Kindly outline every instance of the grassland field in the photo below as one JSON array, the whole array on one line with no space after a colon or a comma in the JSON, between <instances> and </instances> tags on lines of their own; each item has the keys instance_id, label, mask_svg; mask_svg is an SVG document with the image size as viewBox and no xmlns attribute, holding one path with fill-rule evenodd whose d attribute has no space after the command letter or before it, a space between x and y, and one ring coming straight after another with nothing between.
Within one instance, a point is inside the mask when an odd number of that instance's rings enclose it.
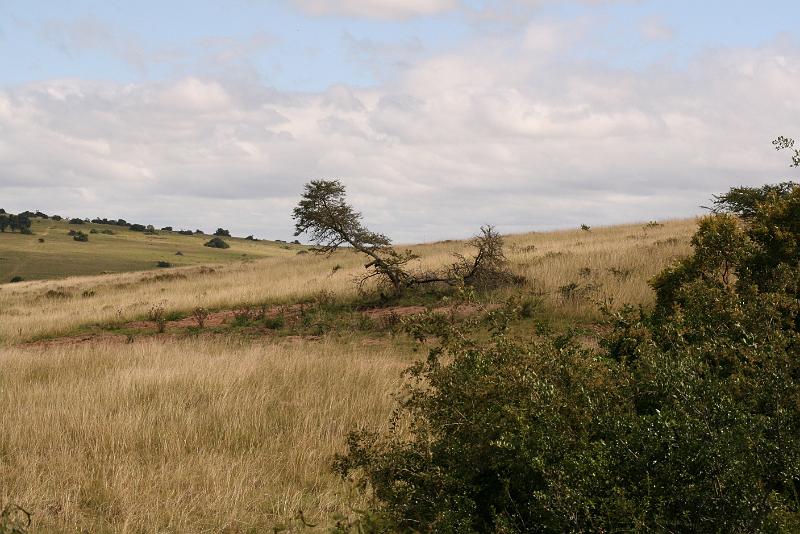
<instances>
[{"instance_id":1,"label":"grassland field","mask_svg":"<svg viewBox=\"0 0 800 534\"><path fill-rule=\"evenodd\" d=\"M332 456L343 449L348 430L386 425L406 366L422 354L393 322L366 313L377 306L450 306L453 298L441 295L410 295L400 302L382 303L372 294L361 294L353 282L363 270L363 258L344 249L329 257L298 253L303 247L231 239L231 249L220 251L201 246L205 238L179 235L91 236L89 243L70 242L66 226L37 220L32 236L0 234L0 256L29 280L0 286L0 504L15 502L33 513L35 532L262 532L292 521L299 512L320 530L335 513L349 513L363 503L330 470ZM669 264L690 253L690 238L698 221L689 220L507 236L505 249L513 270L527 281L521 286L477 295L481 305L499 304L512 298L536 304L514 327L532 333L535 323L576 324L590 332L600 321L597 302L650 306L654 298L647 281ZM469 254L466 242L454 241L413 246L419 268L445 265L455 252ZM200 306L212 312L234 312L214 326L192 325L193 312ZM161 307L171 320L162 334L147 318L153 306ZM144 273L162 258L180 266ZM18 271L1 270L3 279Z\"/></svg>"},{"instance_id":2,"label":"grassland field","mask_svg":"<svg viewBox=\"0 0 800 534\"><path fill-rule=\"evenodd\" d=\"M176 232L160 231L156 234L132 231L125 227L93 223L71 224L66 220L33 218L31 229L35 235L8 232L0 233L0 283L7 282L12 278L18 276L26 280L45 279L156 269L158 261L164 261L176 266L219 263L293 254L302 247L273 241L256 241L239 238L224 238L231 248L221 249L202 246L212 237L208 235L183 235ZM70 229L89 233L89 242L77 242L68 234ZM112 231L111 236L101 231Z\"/></svg>"}]
</instances>

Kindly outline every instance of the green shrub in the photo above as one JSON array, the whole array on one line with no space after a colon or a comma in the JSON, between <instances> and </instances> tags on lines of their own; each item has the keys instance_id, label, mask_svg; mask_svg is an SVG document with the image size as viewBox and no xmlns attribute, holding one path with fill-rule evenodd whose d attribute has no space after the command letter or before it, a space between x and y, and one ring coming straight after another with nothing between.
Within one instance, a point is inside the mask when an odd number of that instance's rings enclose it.
<instances>
[{"instance_id":1,"label":"green shrub","mask_svg":"<svg viewBox=\"0 0 800 534\"><path fill-rule=\"evenodd\" d=\"M609 312L609 329L597 350L583 349L567 335L555 336L540 330L536 339L510 337L510 319L523 313L517 306L489 314L491 339L428 314L406 324L418 340L435 334L441 343L407 371L408 380L386 433L361 430L350 435L347 454L337 457L335 470L371 496L373 504L357 525L338 523L339 531L380 532L605 532L624 531L695 532L800 532L800 328L798 241L800 234L800 191L796 189L758 202L746 218L720 213L702 221L693 240L694 254L655 279L658 301L655 312L626 308Z\"/></svg>"},{"instance_id":2,"label":"green shrub","mask_svg":"<svg viewBox=\"0 0 800 534\"><path fill-rule=\"evenodd\" d=\"M204 244L204 246L214 248L226 249L230 247L229 244L219 237L214 237Z\"/></svg>"},{"instance_id":3,"label":"green shrub","mask_svg":"<svg viewBox=\"0 0 800 534\"><path fill-rule=\"evenodd\" d=\"M264 323L265 327L269 329L276 330L280 329L284 327L286 322L284 315L277 315L273 317L264 317Z\"/></svg>"},{"instance_id":4,"label":"green shrub","mask_svg":"<svg viewBox=\"0 0 800 534\"><path fill-rule=\"evenodd\" d=\"M246 307L244 307L234 311L234 316L232 322L233 326L248 326L256 319L258 315L258 311L254 309Z\"/></svg>"},{"instance_id":5,"label":"green shrub","mask_svg":"<svg viewBox=\"0 0 800 534\"><path fill-rule=\"evenodd\" d=\"M10 283L16 283L24 281L24 278L21 276L14 276L10 279Z\"/></svg>"},{"instance_id":6,"label":"green shrub","mask_svg":"<svg viewBox=\"0 0 800 534\"><path fill-rule=\"evenodd\" d=\"M73 236L73 240L80 242L88 242L89 238L87 234L81 231L77 231L71 234Z\"/></svg>"},{"instance_id":7,"label":"green shrub","mask_svg":"<svg viewBox=\"0 0 800 534\"><path fill-rule=\"evenodd\" d=\"M169 262L163 260L159 260L156 265L160 268L167 268L172 267L172 264Z\"/></svg>"}]
</instances>

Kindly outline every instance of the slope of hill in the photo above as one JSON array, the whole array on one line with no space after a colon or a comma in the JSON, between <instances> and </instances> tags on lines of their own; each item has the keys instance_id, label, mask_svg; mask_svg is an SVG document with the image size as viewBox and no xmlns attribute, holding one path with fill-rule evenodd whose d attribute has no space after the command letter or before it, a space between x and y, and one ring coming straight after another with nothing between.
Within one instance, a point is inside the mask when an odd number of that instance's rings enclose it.
<instances>
[{"instance_id":1,"label":"slope of hill","mask_svg":"<svg viewBox=\"0 0 800 534\"><path fill-rule=\"evenodd\" d=\"M90 223L76 225L64 220L58 220L33 218L32 226L33 235L7 232L0 233L0 283L9 282L14 276L28 280L62 278L71 276L155 269L159 261L179 266L227 262L291 254L302 247L267 241L255 241L238 238L224 238L230 245L229 250L202 246L212 237L208 235L182 235L176 232L160 231L156 234L132 231L125 227ZM68 234L70 230L82 231L90 236L87 242L77 242Z\"/></svg>"},{"instance_id":2,"label":"slope of hill","mask_svg":"<svg viewBox=\"0 0 800 534\"><path fill-rule=\"evenodd\" d=\"M0 503L14 502L33 512L35 531L148 532L262 532L295 519L300 510L311 523L364 506L331 470L332 455L343 450L349 430L386 424L402 379L400 371L419 355L397 318L426 306L448 311L453 299L412 295L399 302L383 303L373 295L361 295L353 281L364 271L364 258L345 249L328 258L268 244L231 240L231 250L205 250L202 237L91 234L89 243L72 243L65 234L68 227L43 223L33 236L0 236L4 255L38 246L37 237L44 237L54 264L72 261L91 245L98 253L86 256L89 272L106 271L91 260L102 252L116 268L146 268L179 248L187 261L214 261L216 265L19 282L0 286L0 404L4 431L0 433ZM650 305L654 297L646 281L674 260L689 253L695 219L591 229L517 235L506 238L506 251L513 271L526 277L526 283L479 296L481 306L490 307L511 298L533 304L531 310L515 326L532 332L541 322L566 322L590 329L596 325L598 301ZM421 256L418 267L445 265L455 252L470 254L465 242L443 242L412 247ZM242 253L254 258L260 250L265 257L241 263ZM51 269L40 276L66 275ZM162 333L152 311L163 319Z\"/></svg>"}]
</instances>

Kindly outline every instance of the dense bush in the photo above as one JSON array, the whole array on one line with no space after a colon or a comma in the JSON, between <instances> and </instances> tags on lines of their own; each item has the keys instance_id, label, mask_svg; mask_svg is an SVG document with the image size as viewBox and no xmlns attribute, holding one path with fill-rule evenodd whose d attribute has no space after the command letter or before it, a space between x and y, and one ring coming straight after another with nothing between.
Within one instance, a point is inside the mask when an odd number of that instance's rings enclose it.
<instances>
[{"instance_id":1,"label":"dense bush","mask_svg":"<svg viewBox=\"0 0 800 534\"><path fill-rule=\"evenodd\" d=\"M81 231L72 231L70 235L72 235L74 240L80 242L88 242L89 238L88 234L85 233Z\"/></svg>"},{"instance_id":2,"label":"dense bush","mask_svg":"<svg viewBox=\"0 0 800 534\"><path fill-rule=\"evenodd\" d=\"M583 349L566 336L513 339L505 328L520 309L494 311L490 318L491 341L449 325L433 314L411 324L416 335L433 332L441 338L441 345L431 350L428 359L413 366L388 433L361 431L350 435L347 454L337 458L336 470L374 497L374 506L356 525L363 532L563 532L592 531L733 532L800 532L800 337L798 331L800 190L794 187L755 203L753 213L720 213L702 221L693 241L694 254L656 279L658 302L655 312L625 309L610 313L610 329L598 350ZM356 530L340 523L339 530Z\"/></svg>"},{"instance_id":3,"label":"dense bush","mask_svg":"<svg viewBox=\"0 0 800 534\"><path fill-rule=\"evenodd\" d=\"M203 245L205 246L215 248L226 249L230 247L230 245L219 237L215 237L210 240Z\"/></svg>"},{"instance_id":4,"label":"dense bush","mask_svg":"<svg viewBox=\"0 0 800 534\"><path fill-rule=\"evenodd\" d=\"M22 233L28 234L32 233L31 228L31 221L29 216L25 213L18 214L0 214L0 232L5 232L8 227L12 232L19 231Z\"/></svg>"},{"instance_id":5,"label":"dense bush","mask_svg":"<svg viewBox=\"0 0 800 534\"><path fill-rule=\"evenodd\" d=\"M225 229L221 228L218 228L214 233L213 235L223 237L229 237L231 236L229 231Z\"/></svg>"},{"instance_id":6,"label":"dense bush","mask_svg":"<svg viewBox=\"0 0 800 534\"><path fill-rule=\"evenodd\" d=\"M84 220L83 220L79 218L73 218L69 220L69 224L83 224L85 223Z\"/></svg>"},{"instance_id":7,"label":"dense bush","mask_svg":"<svg viewBox=\"0 0 800 534\"><path fill-rule=\"evenodd\" d=\"M91 220L92 223L109 225L122 226L129 226L129 223L123 219L111 220L104 218L96 218Z\"/></svg>"}]
</instances>

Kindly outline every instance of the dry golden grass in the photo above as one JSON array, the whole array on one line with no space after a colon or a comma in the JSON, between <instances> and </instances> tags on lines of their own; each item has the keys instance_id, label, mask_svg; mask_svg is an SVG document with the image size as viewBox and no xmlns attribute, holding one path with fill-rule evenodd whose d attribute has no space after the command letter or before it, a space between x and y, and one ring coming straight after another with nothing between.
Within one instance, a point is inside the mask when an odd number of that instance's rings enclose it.
<instances>
[{"instance_id":1,"label":"dry golden grass","mask_svg":"<svg viewBox=\"0 0 800 534\"><path fill-rule=\"evenodd\" d=\"M0 502L15 501L35 513L35 531L138 532L261 532L305 509L313 519L343 509L348 491L329 470L333 454L342 449L347 432L364 425L379 425L387 420L402 368L410 361L395 348L318 342L246 345L233 341L195 339L176 342L143 341L125 345L89 345L48 349L16 348L0 350Z\"/></svg>"},{"instance_id":2,"label":"dry golden grass","mask_svg":"<svg viewBox=\"0 0 800 534\"><path fill-rule=\"evenodd\" d=\"M357 341L248 341L225 337L174 338L168 335L122 344L90 343L76 346L20 345L16 343L64 333L91 323L122 322L143 316L151 305L163 301L167 310L232 307L246 303L293 302L326 291L342 299L357 295L353 279L363 272L363 259L345 250L330 258L304 255L203 268L199 267L4 285L0 293L0 503L14 501L35 512L36 531L139 532L262 532L304 510L315 520L346 507L346 488L329 470L332 455L342 448L347 431L366 425L374 427L386 422L402 369L411 361L407 350L397 345L366 346ZM685 220L648 228L638 225L512 236L507 239L507 252L514 269L528 278L527 285L507 292L542 295L553 311L575 318L590 318L596 313L590 299L649 304L653 297L646 281L678 257L689 254L689 240L697 221ZM428 268L444 265L454 251L466 252L464 242L447 242L411 247L422 256L418 266ZM578 285L572 296L559 289L573 282Z\"/></svg>"},{"instance_id":3,"label":"dry golden grass","mask_svg":"<svg viewBox=\"0 0 800 534\"><path fill-rule=\"evenodd\" d=\"M342 251L329 258L309 254L214 266L214 273L199 267L166 270L155 273L132 273L6 284L0 288L0 343L9 344L67 332L81 325L127 321L144 316L152 305L162 303L166 310L188 312L196 307L223 308L244 304L294 302L324 291L343 298L355 297L357 292L353 280L363 273L363 258L350 251ZM507 254L515 270L529 279L523 291L545 295L560 311L582 317L591 317L596 311L590 300L612 299L618 303L649 304L653 297L646 281L677 258L689 254L689 239L696 226L696 220L666 221L663 226L647 229L641 224L599 228L586 232L580 230L517 235L507 238ZM464 242L442 242L410 247L422 257L418 264L422 268L433 268L450 262L453 252L469 253ZM580 286L573 296L565 299L558 289L572 282Z\"/></svg>"}]
</instances>

